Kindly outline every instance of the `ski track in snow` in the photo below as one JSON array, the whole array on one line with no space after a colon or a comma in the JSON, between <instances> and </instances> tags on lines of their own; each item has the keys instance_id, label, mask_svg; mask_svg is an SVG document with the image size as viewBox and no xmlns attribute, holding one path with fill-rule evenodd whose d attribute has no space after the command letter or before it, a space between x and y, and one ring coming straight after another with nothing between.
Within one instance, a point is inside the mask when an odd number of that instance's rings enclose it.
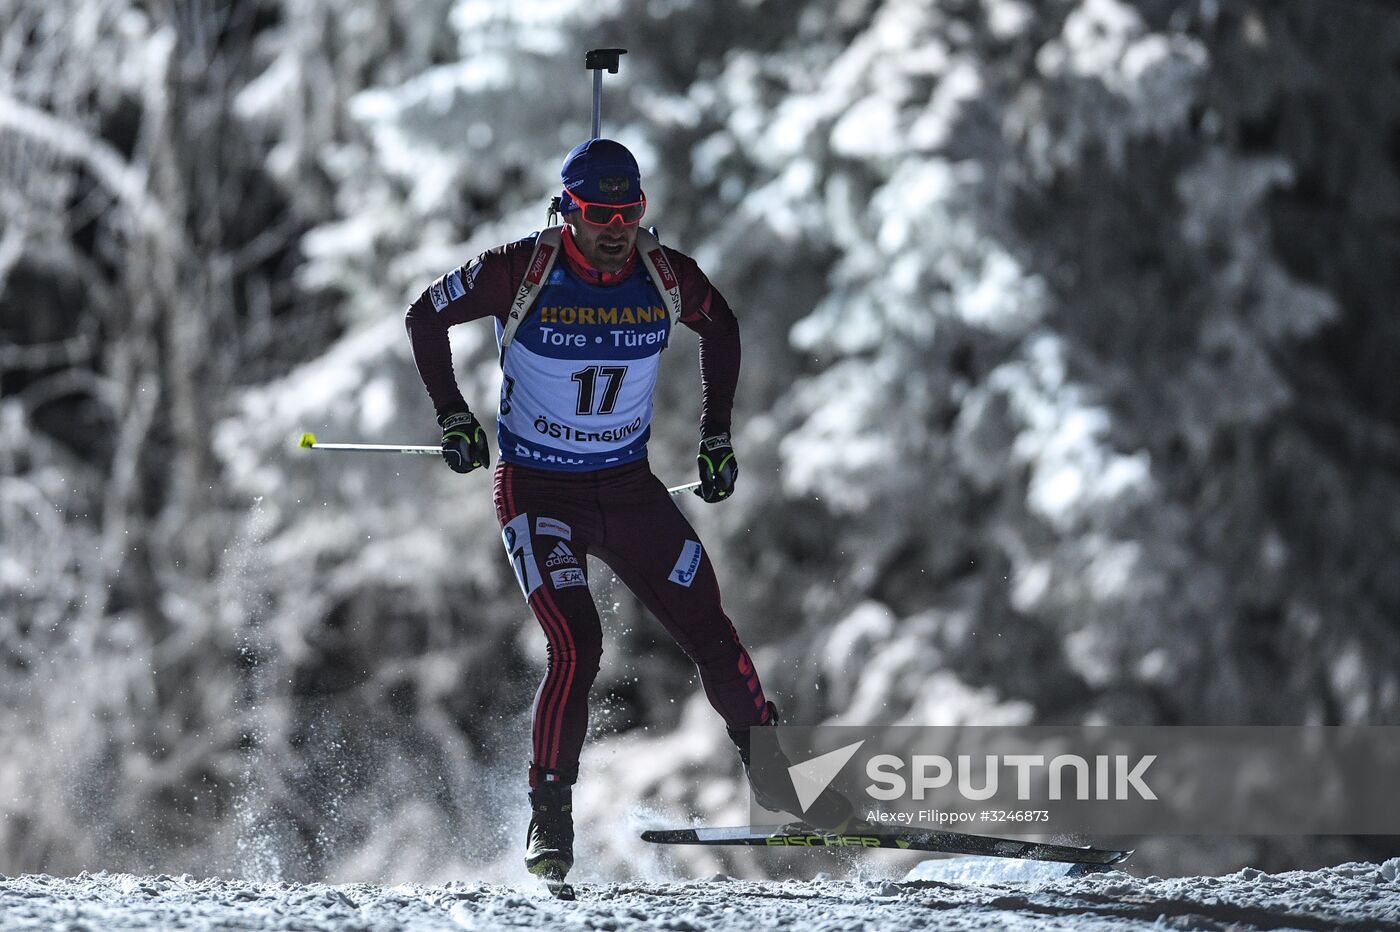
<instances>
[{"instance_id":1,"label":"ski track in snow","mask_svg":"<svg viewBox=\"0 0 1400 932\"><path fill-rule=\"evenodd\" d=\"M746 930L792 926L818 930L939 928L952 930L1027 929L1205 929L1400 930L1400 857L1381 865L1352 863L1322 870L1271 875L1249 869L1221 877L1138 878L1119 872L1033 884L955 884L938 881L852 881L848 880L639 882L577 885L578 902L555 901L538 888L458 882L438 886L406 885L258 883L220 879L99 873L67 878L33 875L0 879L0 932L23 929L86 930L328 930L593 929Z\"/></svg>"}]
</instances>

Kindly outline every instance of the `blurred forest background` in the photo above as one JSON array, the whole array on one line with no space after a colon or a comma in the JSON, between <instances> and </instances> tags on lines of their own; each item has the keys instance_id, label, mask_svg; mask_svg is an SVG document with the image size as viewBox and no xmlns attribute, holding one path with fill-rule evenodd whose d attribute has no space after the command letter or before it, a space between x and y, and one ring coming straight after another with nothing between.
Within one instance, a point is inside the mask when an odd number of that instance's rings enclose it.
<instances>
[{"instance_id":1,"label":"blurred forest background","mask_svg":"<svg viewBox=\"0 0 1400 932\"><path fill-rule=\"evenodd\" d=\"M742 471L738 498L720 508L685 502L719 565L728 607L790 719L806 723L1400 723L1400 317L1400 14L1382 0L600 0L0 0L0 871L157 870L289 879L518 878L528 709L544 650L502 555L486 475L458 476L431 458L314 455L294 449L302 429L332 440L435 443L437 430L403 336L402 310L432 278L486 248L541 228L563 154L588 133L590 86L582 51L607 44L632 50L605 84L604 131L635 148L662 239L696 256L742 317L746 360L735 420ZM610 877L675 869L633 840L638 817L736 818L744 810L734 755L680 651L597 566L608 640L578 802L586 871ZM1387 853L1385 839L1142 840L1138 866L1158 872L1305 866ZM691 479L698 411L693 340L680 336L663 373L652 465L668 483ZM489 326L453 333L459 378L476 411L493 414L499 379ZM762 872L769 860L702 856L680 868Z\"/></svg>"}]
</instances>

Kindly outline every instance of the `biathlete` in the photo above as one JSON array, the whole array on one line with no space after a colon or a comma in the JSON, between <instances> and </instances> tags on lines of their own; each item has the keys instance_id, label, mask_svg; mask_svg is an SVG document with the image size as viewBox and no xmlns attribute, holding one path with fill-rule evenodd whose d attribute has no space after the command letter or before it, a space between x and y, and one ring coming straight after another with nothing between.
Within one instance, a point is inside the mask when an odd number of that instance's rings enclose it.
<instances>
[{"instance_id":1,"label":"biathlete","mask_svg":"<svg viewBox=\"0 0 1400 932\"><path fill-rule=\"evenodd\" d=\"M690 257L661 244L639 225L647 207L636 159L617 141L597 138L575 147L562 164L561 226L492 249L434 281L409 307L406 321L415 361L438 415L443 458L459 474L491 466L486 432L464 400L454 377L447 332L453 325L486 317L495 321L503 375L498 412L494 501L505 547L522 591L548 642L546 671L533 702L532 753L528 774L531 816L525 862L530 872L561 881L573 863L572 792L586 730L589 690L599 669L603 631L588 585L587 554L601 558L648 608L696 665L708 700L722 718L748 771L749 728L775 723L777 710L765 696L760 677L723 607L713 565L698 535L648 466L647 451L658 365L678 322L699 335L701 410L697 495L710 504L733 496L738 470L730 435L731 412L740 366L739 325L729 305Z\"/></svg>"}]
</instances>

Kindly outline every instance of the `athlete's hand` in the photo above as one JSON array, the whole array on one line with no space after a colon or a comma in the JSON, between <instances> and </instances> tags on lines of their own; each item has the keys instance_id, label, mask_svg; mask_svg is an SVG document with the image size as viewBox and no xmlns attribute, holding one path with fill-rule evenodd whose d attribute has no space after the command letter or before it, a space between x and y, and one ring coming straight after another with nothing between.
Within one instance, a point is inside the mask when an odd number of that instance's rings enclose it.
<instances>
[{"instance_id":1,"label":"athlete's hand","mask_svg":"<svg viewBox=\"0 0 1400 932\"><path fill-rule=\"evenodd\" d=\"M466 474L479 467L490 467L491 456L486 432L472 412L466 409L439 416L439 422L442 428L441 450L445 462L456 472Z\"/></svg>"},{"instance_id":2,"label":"athlete's hand","mask_svg":"<svg viewBox=\"0 0 1400 932\"><path fill-rule=\"evenodd\" d=\"M704 437L700 442L697 461L700 484L695 493L708 503L719 502L732 496L737 475L737 463L728 431Z\"/></svg>"}]
</instances>

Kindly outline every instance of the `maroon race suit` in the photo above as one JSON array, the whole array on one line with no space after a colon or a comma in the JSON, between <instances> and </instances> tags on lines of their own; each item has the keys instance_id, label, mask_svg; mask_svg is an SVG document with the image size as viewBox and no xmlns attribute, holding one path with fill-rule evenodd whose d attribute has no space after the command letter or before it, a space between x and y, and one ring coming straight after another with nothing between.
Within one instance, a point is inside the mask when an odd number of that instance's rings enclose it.
<instances>
[{"instance_id":1,"label":"maroon race suit","mask_svg":"<svg viewBox=\"0 0 1400 932\"><path fill-rule=\"evenodd\" d=\"M533 705L533 756L530 769L531 787L543 779L574 783L587 724L588 693L598 671L602 649L601 622L588 585L586 556L591 553L604 561L656 617L696 665L709 701L732 730L769 722L770 713L758 675L722 605L715 571L695 531L643 458L623 465L587 470L552 468L502 452L495 472L494 499L504 541L529 606L547 639L547 667ZM434 283L408 309L406 322L417 367L439 415L467 408L454 377L447 332L451 325L488 317L496 320L498 334L529 265L535 241L532 237L490 250ZM739 325L730 307L689 256L665 248L682 296L681 322L699 335L703 435L728 431L740 360ZM648 275L635 253L619 273L602 273L588 264L564 228L561 263L570 275L592 287L637 287Z\"/></svg>"}]
</instances>

